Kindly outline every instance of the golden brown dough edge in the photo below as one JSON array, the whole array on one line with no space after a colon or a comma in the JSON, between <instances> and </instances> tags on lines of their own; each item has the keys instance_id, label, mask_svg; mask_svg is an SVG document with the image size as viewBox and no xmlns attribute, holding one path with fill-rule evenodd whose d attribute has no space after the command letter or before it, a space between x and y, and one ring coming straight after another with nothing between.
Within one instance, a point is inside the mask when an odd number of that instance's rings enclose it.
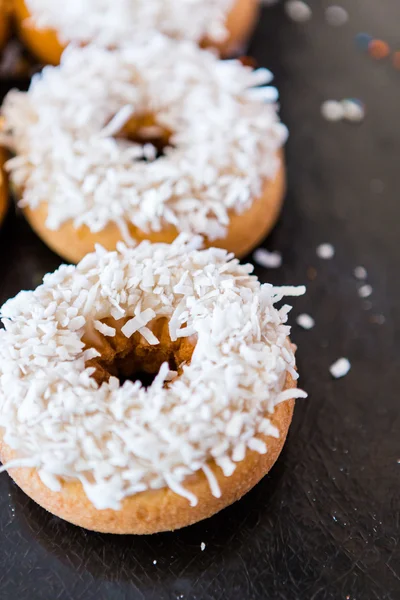
<instances>
[{"instance_id":1,"label":"golden brown dough edge","mask_svg":"<svg viewBox=\"0 0 400 600\"><path fill-rule=\"evenodd\" d=\"M105 533L126 534L147 534L178 529L195 523L213 515L242 497L264 477L273 466L283 447L292 418L294 407L294 399L278 404L272 416L268 415L273 425L278 428L280 435L278 439L267 436L258 436L266 442L268 450L264 456L248 449L245 459L237 464L237 468L230 477L225 477L212 460L209 465L217 479L221 490L221 498L216 498L212 495L207 481L203 473L199 472L188 478L184 483L185 487L199 499L196 507L191 507L186 499L176 494L167 488L142 492L123 500L120 510L97 510L87 497L80 482L76 481L64 482L61 492L53 492L43 484L34 468L20 468L10 469L9 474L23 491L40 505L51 513L72 523L87 529ZM0 445L0 458L4 464L16 457L16 453L1 440ZM296 387L296 384L288 373L285 389Z\"/></svg>"},{"instance_id":2,"label":"golden brown dough edge","mask_svg":"<svg viewBox=\"0 0 400 600\"><path fill-rule=\"evenodd\" d=\"M14 13L17 29L20 37L30 51L41 61L48 64L58 65L64 48L58 39L57 33L51 29L38 30L28 22L30 15L24 0L14 0ZM222 44L217 44L204 40L203 46L215 47L223 57L228 57L238 48L245 44L247 40L250 36L258 15L259 4L258 0L236 0L227 18L226 25L228 32L228 38Z\"/></svg>"},{"instance_id":3,"label":"golden brown dough edge","mask_svg":"<svg viewBox=\"0 0 400 600\"><path fill-rule=\"evenodd\" d=\"M225 238L211 241L205 240L205 246L209 246L224 248L233 253L239 258L243 257L257 246L275 225L281 209L284 197L286 184L284 163L282 159L280 168L274 180L265 182L261 197L255 200L250 208L242 214L231 213L230 218L230 224ZM30 225L43 241L54 251L68 261L75 263L79 262L86 254L93 251L96 243L100 244L108 250L114 250L117 242L121 240L121 232L116 224L110 223L101 231L93 234L85 225L75 230L72 221L68 221L55 231L48 229L45 224L47 216L47 203L43 202L37 209L25 207L23 211ZM154 243L170 243L178 236L178 231L173 227L157 232L145 233L127 222L131 237L138 242L146 239Z\"/></svg>"},{"instance_id":4,"label":"golden brown dough edge","mask_svg":"<svg viewBox=\"0 0 400 600\"><path fill-rule=\"evenodd\" d=\"M209 43L210 46L216 47L222 57L227 58L241 50L246 44L251 35L256 23L259 12L260 5L259 0L237 0L234 4L226 20L226 28L228 32L228 38L221 44ZM206 40L205 45L209 45Z\"/></svg>"}]
</instances>

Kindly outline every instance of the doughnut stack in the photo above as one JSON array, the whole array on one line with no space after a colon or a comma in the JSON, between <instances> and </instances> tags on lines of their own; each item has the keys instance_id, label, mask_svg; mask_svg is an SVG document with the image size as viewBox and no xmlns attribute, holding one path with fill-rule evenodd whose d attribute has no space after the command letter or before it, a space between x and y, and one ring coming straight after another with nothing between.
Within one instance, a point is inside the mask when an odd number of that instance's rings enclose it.
<instances>
[{"instance_id":1,"label":"doughnut stack","mask_svg":"<svg viewBox=\"0 0 400 600\"><path fill-rule=\"evenodd\" d=\"M26 493L48 511L70 522L99 532L144 534L177 529L215 514L250 490L271 469L284 443L292 417L295 398L307 396L295 386L298 376L287 321L290 306L276 307L283 297L301 295L305 289L261 284L239 260L260 243L276 222L285 192L284 144L288 133L277 115L277 93L267 68L253 69L231 57L243 48L257 19L257 0L72 0L62 8L52 0L13 0L15 28L29 50L48 66L33 77L28 92L10 90L2 105L0 139L11 190L30 225L50 248L73 265L63 265L32 292L21 292L3 305L0 313L4 327L0 332L0 456L4 467ZM5 210L8 194L5 176L0 179L0 220Z\"/></svg>"}]
</instances>

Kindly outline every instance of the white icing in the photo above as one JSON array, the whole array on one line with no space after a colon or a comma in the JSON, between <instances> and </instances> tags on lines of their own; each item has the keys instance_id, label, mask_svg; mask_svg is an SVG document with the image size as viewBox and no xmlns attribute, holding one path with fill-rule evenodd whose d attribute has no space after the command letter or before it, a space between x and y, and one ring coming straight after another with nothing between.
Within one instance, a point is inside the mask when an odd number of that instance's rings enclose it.
<instances>
[{"instance_id":1,"label":"white icing","mask_svg":"<svg viewBox=\"0 0 400 600\"><path fill-rule=\"evenodd\" d=\"M21 205L35 209L44 201L48 203L47 228L55 230L71 219L76 228L86 224L92 232L102 231L110 221L117 224L125 241L129 241L127 222L146 232L159 231L171 225L181 232L206 235L211 241L225 236L231 212L243 213L262 192L265 181L274 178L280 165L278 153L287 136L286 128L279 122L274 101L262 98L259 92L270 88L256 87L271 82L271 73L265 69L252 70L237 61L219 61L212 53L200 49L190 42L176 42L158 34L116 51L109 51L91 46L81 49L68 48L59 67L48 67L34 77L28 92L11 91L7 96L2 109L5 133L0 138L16 156L6 163L14 185L23 192ZM144 146L112 137L131 116L152 112L160 126L174 132L164 156L155 159L154 147L150 144Z\"/></svg>"},{"instance_id":2,"label":"white icing","mask_svg":"<svg viewBox=\"0 0 400 600\"><path fill-rule=\"evenodd\" d=\"M62 266L52 274L46 275L42 284L35 291L21 292L2 306L1 314L5 329L0 331L0 422L6 443L16 451L18 458L6 466L36 466L44 484L57 491L59 477L80 479L88 497L97 509L118 508L123 498L143 490L167 486L194 505L198 499L185 488L185 477L200 470L205 473L214 496L220 495L218 483L208 465L212 457L227 477L233 473L237 462L245 458L247 447L262 454L268 450L261 434L279 436L278 432L267 417L281 401L306 395L298 389L283 390L287 373L297 380L294 354L288 339L290 329L286 324L289 307L275 308L274 304L283 292L250 276L252 265L241 265L222 249L197 250L201 240L180 237L171 245L143 243L133 249L120 244L116 252L106 252L100 247L75 266ZM83 336L89 331L103 331L99 323L117 308L124 318L148 314L169 319L170 337L189 336L196 343L190 364L182 367L182 373L165 387L164 382L172 378L168 365L164 363L153 383L146 389L138 382L125 381L122 385L114 376L100 386L91 375L94 369L84 364L93 353L84 349ZM107 337L112 333L104 328L103 332ZM297 293L296 288L287 288L289 292Z\"/></svg>"},{"instance_id":3,"label":"white icing","mask_svg":"<svg viewBox=\"0 0 400 600\"><path fill-rule=\"evenodd\" d=\"M234 0L67 0L60 11L59 3L52 0L24 0L31 15L30 21L38 28L50 28L55 30L62 43L76 42L85 43L94 41L98 44L115 46L123 42L131 41L138 33L158 31L175 38L192 40L198 42L207 37L213 41L223 41L227 35L225 24L229 12L233 5Z\"/></svg>"}]
</instances>

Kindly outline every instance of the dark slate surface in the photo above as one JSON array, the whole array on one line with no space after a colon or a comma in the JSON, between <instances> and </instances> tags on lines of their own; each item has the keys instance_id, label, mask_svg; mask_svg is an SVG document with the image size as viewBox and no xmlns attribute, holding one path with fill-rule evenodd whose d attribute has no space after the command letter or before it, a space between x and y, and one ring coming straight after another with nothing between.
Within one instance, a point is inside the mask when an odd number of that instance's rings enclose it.
<instances>
[{"instance_id":1,"label":"dark slate surface","mask_svg":"<svg viewBox=\"0 0 400 600\"><path fill-rule=\"evenodd\" d=\"M399 514L400 455L398 374L399 370L399 265L400 75L387 62L377 63L355 49L354 35L363 30L400 47L400 5L397 0L342 0L352 18L342 29L326 25L322 7L330 3L316 1L312 22L302 25L288 21L280 7L265 10L251 47L251 54L275 71L282 98L282 115L292 133L287 149L290 193L280 222L265 247L283 251L284 268L268 272L257 267L259 277L279 284L308 282L308 296L295 301L294 315L306 311L316 317L316 328L307 332L294 327L293 339L299 346L298 357L302 386L309 391L310 399L298 403L287 445L272 472L245 499L213 518L180 532L144 538L106 536L86 532L52 517L29 500L4 474L0 476L0 599L5 600L165 600L169 599L290 600L364 600L400 599ZM44 273L57 267L61 260L46 249L20 217L10 214L0 233L0 302L24 288L36 287ZM368 116L363 124L327 123L319 114L323 99L357 96L367 104ZM359 298L352 268L361 264L367 268L374 291L369 304ZM327 367L340 356L349 356L353 367L346 379L332 381ZM320 242L332 242L337 250L333 261L320 261L314 251ZM374 323L376 314L386 316L385 324ZM316 279L309 281L311 266L317 271Z\"/></svg>"}]
</instances>

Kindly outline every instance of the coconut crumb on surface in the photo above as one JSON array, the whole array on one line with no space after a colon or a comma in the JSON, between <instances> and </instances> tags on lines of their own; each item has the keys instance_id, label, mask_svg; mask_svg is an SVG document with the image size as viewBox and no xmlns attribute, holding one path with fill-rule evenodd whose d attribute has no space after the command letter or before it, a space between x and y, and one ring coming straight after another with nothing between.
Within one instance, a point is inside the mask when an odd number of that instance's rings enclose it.
<instances>
[{"instance_id":1,"label":"coconut crumb on surface","mask_svg":"<svg viewBox=\"0 0 400 600\"><path fill-rule=\"evenodd\" d=\"M306 3L300 0L287 0L284 7L287 15L290 19L296 22L302 23L307 21L311 19L312 15L312 10L310 6Z\"/></svg>"},{"instance_id":2,"label":"coconut crumb on surface","mask_svg":"<svg viewBox=\"0 0 400 600\"><path fill-rule=\"evenodd\" d=\"M365 117L366 111L364 103L362 101L355 98L347 98L343 100L342 99L341 103L343 110L343 118L351 122L361 122Z\"/></svg>"},{"instance_id":3,"label":"coconut crumb on surface","mask_svg":"<svg viewBox=\"0 0 400 600\"><path fill-rule=\"evenodd\" d=\"M333 258L335 254L335 251L334 246L328 243L324 243L320 245L317 248L316 252L318 257L325 260L328 260Z\"/></svg>"},{"instance_id":4,"label":"coconut crumb on surface","mask_svg":"<svg viewBox=\"0 0 400 600\"><path fill-rule=\"evenodd\" d=\"M342 25L346 24L349 19L348 12L342 7L338 5L332 5L327 7L325 11L325 18L329 25L336 27L342 26Z\"/></svg>"},{"instance_id":5,"label":"coconut crumb on surface","mask_svg":"<svg viewBox=\"0 0 400 600\"><path fill-rule=\"evenodd\" d=\"M364 119L366 112L365 105L361 100L354 98L346 98L340 101L332 100L324 101L321 106L321 113L324 118L329 121L336 122L343 120L346 120L350 122L360 122Z\"/></svg>"},{"instance_id":6,"label":"coconut crumb on surface","mask_svg":"<svg viewBox=\"0 0 400 600\"><path fill-rule=\"evenodd\" d=\"M344 110L342 105L339 101L333 100L327 100L322 103L321 108L321 113L324 118L329 121L333 122L342 120L344 117Z\"/></svg>"},{"instance_id":7,"label":"coconut crumb on surface","mask_svg":"<svg viewBox=\"0 0 400 600\"><path fill-rule=\"evenodd\" d=\"M315 322L313 318L309 315L304 313L299 315L296 319L296 323L302 328L307 330L311 329L315 326Z\"/></svg>"},{"instance_id":8,"label":"coconut crumb on surface","mask_svg":"<svg viewBox=\"0 0 400 600\"><path fill-rule=\"evenodd\" d=\"M281 267L282 263L282 256L278 251L271 252L263 248L259 248L254 251L253 255L253 259L259 266L267 268L277 268Z\"/></svg>"},{"instance_id":9,"label":"coconut crumb on surface","mask_svg":"<svg viewBox=\"0 0 400 600\"><path fill-rule=\"evenodd\" d=\"M204 551L206 547L206 544L203 542L202 541L200 545L201 551Z\"/></svg>"},{"instance_id":10,"label":"coconut crumb on surface","mask_svg":"<svg viewBox=\"0 0 400 600\"><path fill-rule=\"evenodd\" d=\"M347 358L341 357L343 358L339 358L336 362L331 365L330 370L331 375L336 379L341 378L348 374L350 370L351 366L350 362Z\"/></svg>"},{"instance_id":11,"label":"coconut crumb on surface","mask_svg":"<svg viewBox=\"0 0 400 600\"><path fill-rule=\"evenodd\" d=\"M372 286L368 284L364 284L366 285L362 285L358 290L358 293L361 298L367 298L372 295L373 290Z\"/></svg>"},{"instance_id":12,"label":"coconut crumb on surface","mask_svg":"<svg viewBox=\"0 0 400 600\"><path fill-rule=\"evenodd\" d=\"M362 266L357 266L354 270L354 276L357 278L355 279L364 280L367 278L367 270Z\"/></svg>"}]
</instances>

